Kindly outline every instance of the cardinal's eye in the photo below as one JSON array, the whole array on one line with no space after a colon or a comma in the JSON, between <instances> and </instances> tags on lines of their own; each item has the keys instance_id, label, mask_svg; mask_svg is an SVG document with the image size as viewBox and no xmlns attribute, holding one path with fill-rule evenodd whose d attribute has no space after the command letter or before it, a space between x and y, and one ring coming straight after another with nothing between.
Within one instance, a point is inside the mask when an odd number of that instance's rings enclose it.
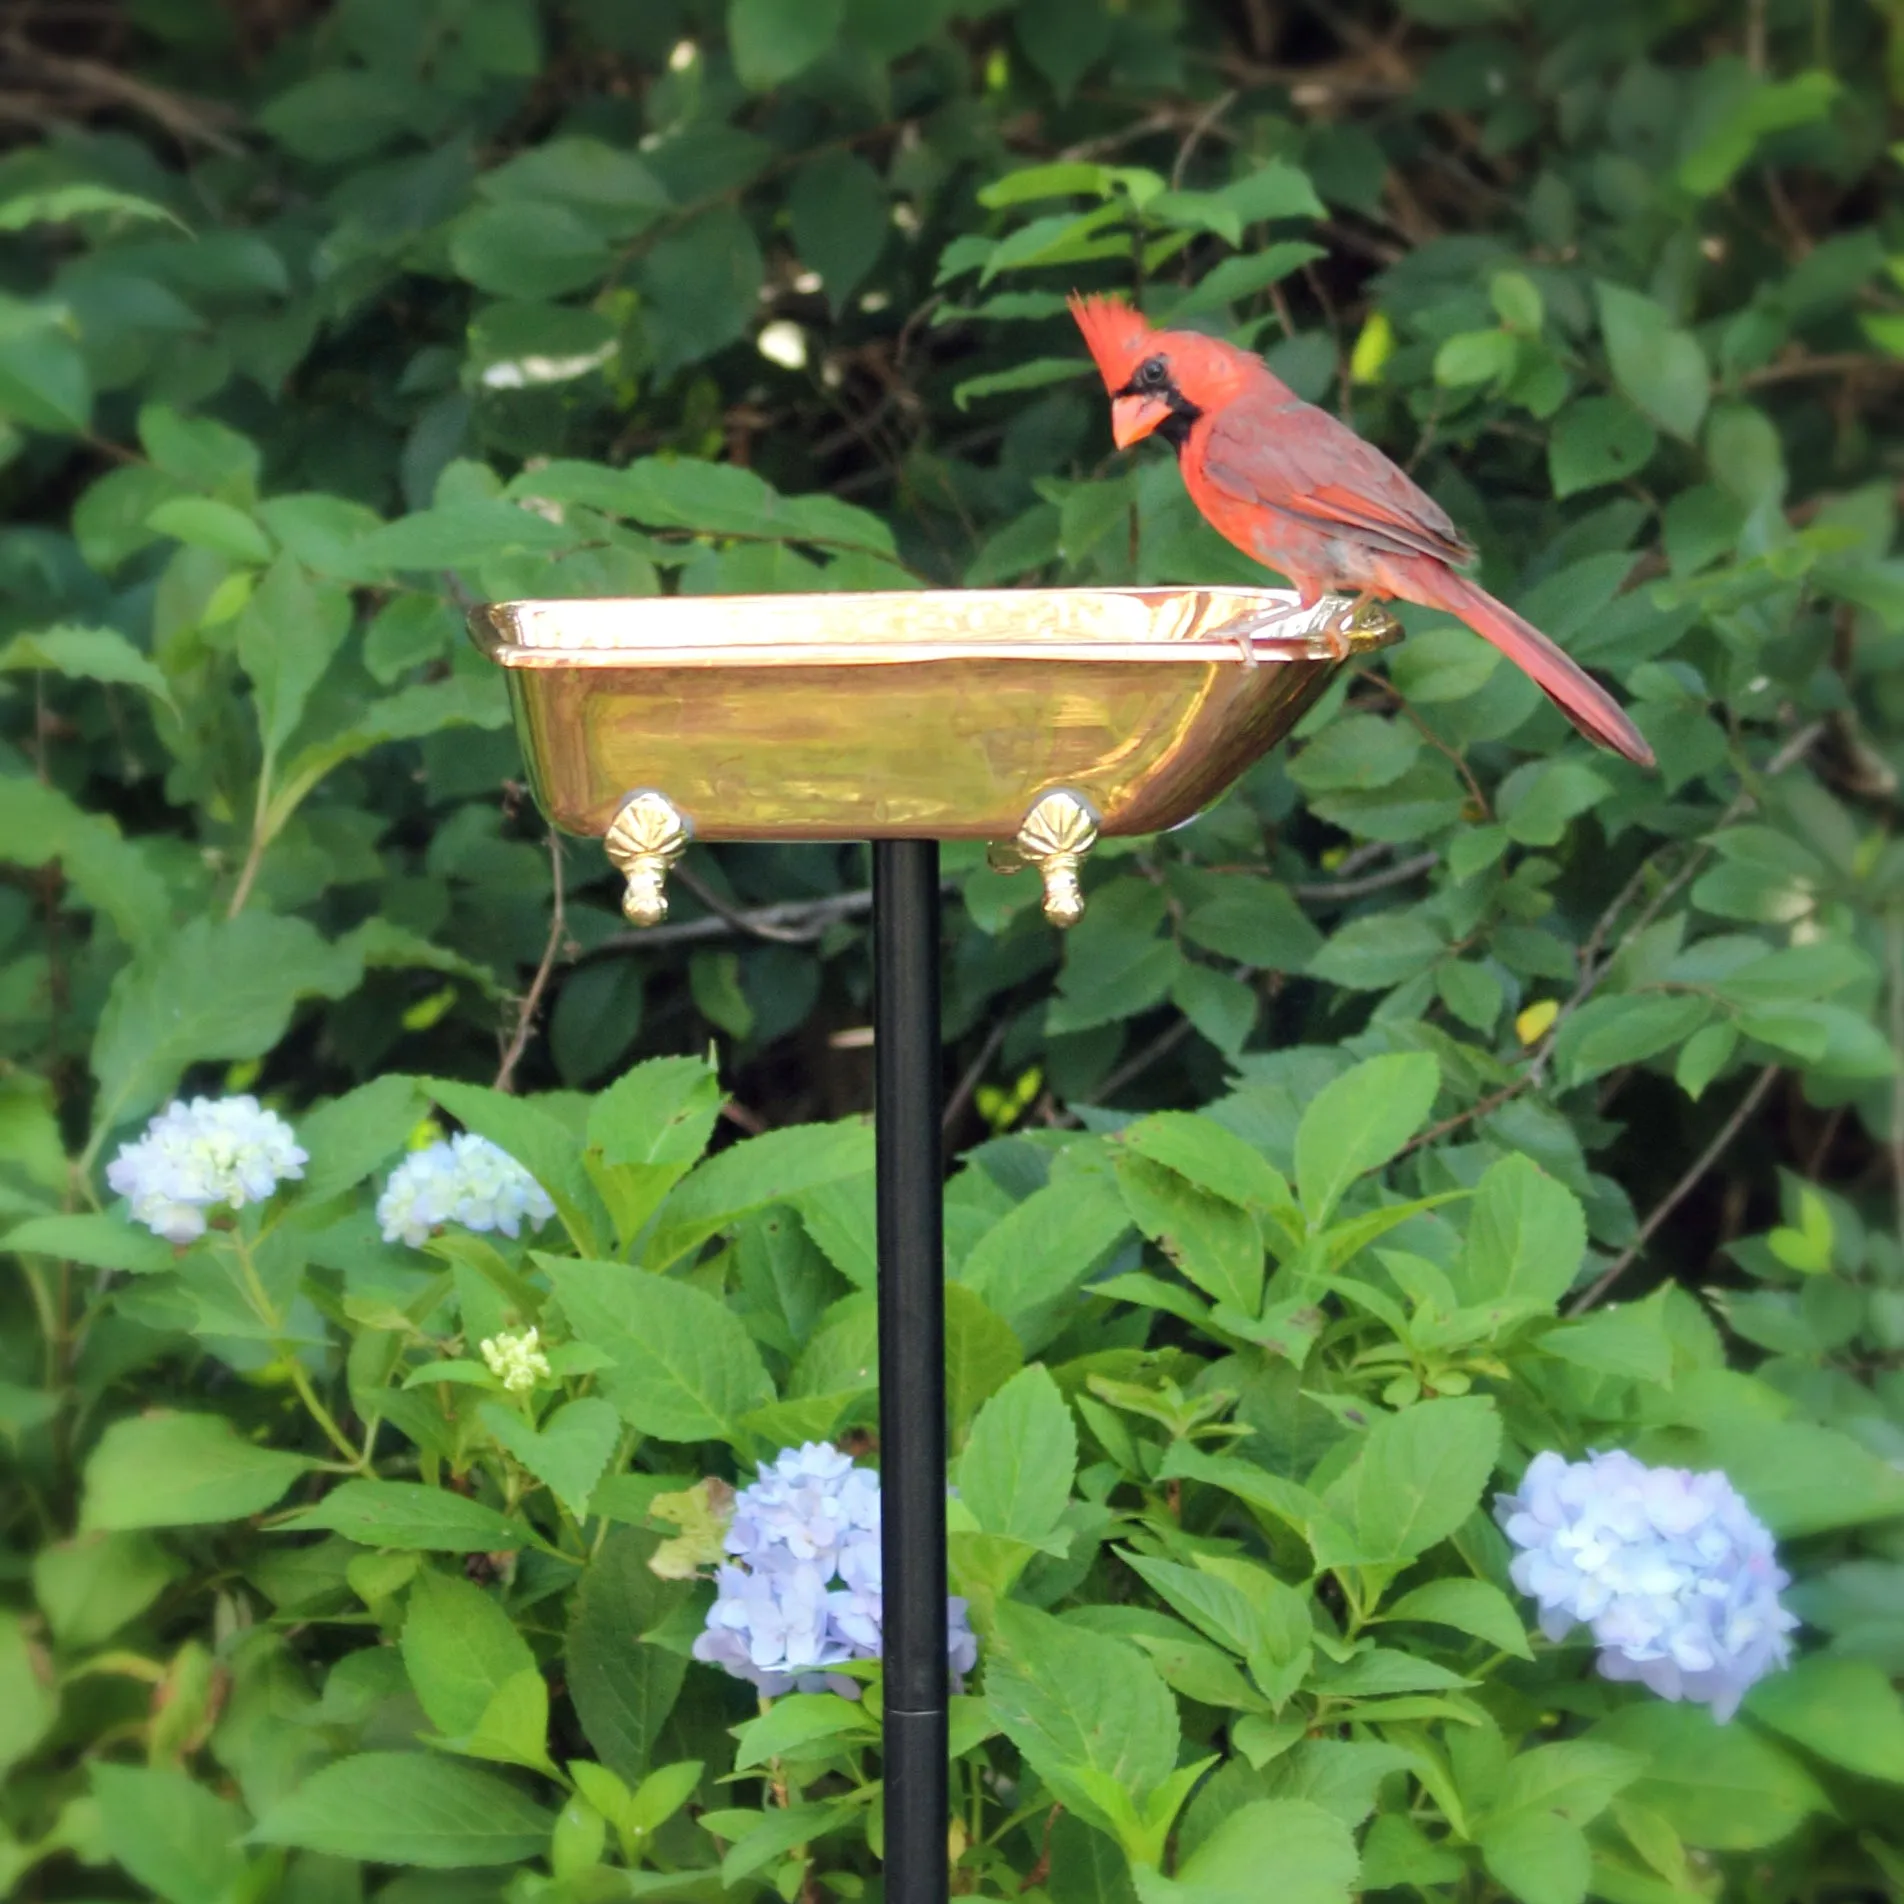
<instances>
[{"instance_id":1,"label":"cardinal's eye","mask_svg":"<svg viewBox=\"0 0 1904 1904\"><path fill-rule=\"evenodd\" d=\"M1135 380L1139 387L1148 390L1159 390L1168 383L1168 369L1164 359L1160 357L1154 357L1145 361L1138 370Z\"/></svg>"}]
</instances>

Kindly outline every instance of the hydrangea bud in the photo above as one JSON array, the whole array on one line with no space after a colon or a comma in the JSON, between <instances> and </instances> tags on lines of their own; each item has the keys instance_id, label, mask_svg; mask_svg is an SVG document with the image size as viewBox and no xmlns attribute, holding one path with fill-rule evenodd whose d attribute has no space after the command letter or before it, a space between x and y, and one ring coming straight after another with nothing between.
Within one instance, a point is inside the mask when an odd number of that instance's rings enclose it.
<instances>
[{"instance_id":1,"label":"hydrangea bud","mask_svg":"<svg viewBox=\"0 0 1904 1904\"><path fill-rule=\"evenodd\" d=\"M550 1362L540 1349L538 1328L532 1326L520 1332L503 1332L480 1342L480 1352L490 1370L510 1393L529 1393L551 1376Z\"/></svg>"},{"instance_id":2,"label":"hydrangea bud","mask_svg":"<svg viewBox=\"0 0 1904 1904\"><path fill-rule=\"evenodd\" d=\"M1600 1649L1597 1668L1608 1680L1640 1682L1664 1698L1708 1704L1720 1723L1730 1718L1753 1682L1789 1661L1789 1632L1799 1623L1778 1601L1790 1578L1777 1564L1772 1537L1722 1473L1648 1467L1620 1450L1569 1463L1550 1450L1533 1458L1516 1493L1497 1496L1495 1515L1517 1549L1509 1571L1515 1584L1537 1601L1542 1632L1557 1642L1578 1624L1588 1627Z\"/></svg>"},{"instance_id":3,"label":"hydrangea bud","mask_svg":"<svg viewBox=\"0 0 1904 1904\"><path fill-rule=\"evenodd\" d=\"M376 1208L383 1239L419 1248L435 1230L453 1222L473 1231L498 1231L515 1239L525 1220L534 1229L554 1217L554 1205L544 1190L520 1163L488 1139L467 1132L410 1154L393 1172Z\"/></svg>"},{"instance_id":4,"label":"hydrangea bud","mask_svg":"<svg viewBox=\"0 0 1904 1904\"><path fill-rule=\"evenodd\" d=\"M807 1443L757 1467L758 1480L737 1494L723 1544L732 1561L717 1569L717 1598L693 1647L694 1656L749 1681L769 1697L793 1690L834 1690L856 1698L856 1682L830 1669L849 1661L880 1657L883 1643L879 1478L829 1443ZM963 1599L949 1599L948 1664L954 1675L964 1675L976 1665L977 1647Z\"/></svg>"},{"instance_id":5,"label":"hydrangea bud","mask_svg":"<svg viewBox=\"0 0 1904 1904\"><path fill-rule=\"evenodd\" d=\"M300 1178L308 1158L288 1124L248 1094L221 1099L198 1098L170 1104L149 1122L141 1137L123 1147L107 1167L108 1186L128 1199L132 1219L174 1244L188 1244L206 1231L205 1210L222 1205L236 1209L268 1198L282 1180Z\"/></svg>"}]
</instances>

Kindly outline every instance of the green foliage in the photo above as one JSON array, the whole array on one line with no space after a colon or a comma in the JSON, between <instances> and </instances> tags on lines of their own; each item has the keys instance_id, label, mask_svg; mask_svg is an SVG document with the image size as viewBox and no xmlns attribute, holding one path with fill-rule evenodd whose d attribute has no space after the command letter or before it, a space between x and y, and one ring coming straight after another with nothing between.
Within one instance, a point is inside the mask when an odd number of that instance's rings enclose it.
<instances>
[{"instance_id":1,"label":"green foliage","mask_svg":"<svg viewBox=\"0 0 1904 1904\"><path fill-rule=\"evenodd\" d=\"M959 1095L947 1216L952 1568L983 1648L953 1715L957 1888L1068 1904L1407 1893L1642 1904L1895 1889L1904 1762L1904 1256L1897 1233L1904 870L1892 813L1904 752L1904 585L1896 549L1898 32L1882 8L1423 0L1266 9L1188 0L445 0L256 10L177 0L123 9L113 86L75 75L58 130L0 157L0 1251L0 1896L581 1903L612 1896L862 1896L877 1876L879 1697L800 1691L765 1710L693 1660L722 1484L789 1442L860 1435L877 1421L862 853L848 846L694 848L666 937L632 941L594 849L544 843L496 675L460 633L473 600L1259 578L1193 514L1166 456L1115 457L1063 293L1101 288L1244 344L1407 464L1482 548L1482 577L1617 687L1662 759L1655 777L1593 752L1484 643L1429 614L1190 827L1096 851L1083 924L1059 941L1026 887L950 846L945 1010ZM1592 1676L1587 1649L1530 1634L1488 1506L1535 1449L1612 1447L1728 1474L1782 1541L1804 1652L1727 1726ZM255 1090L296 1125L304 1175L176 1249L130 1221L103 1166L169 1096ZM456 1128L489 1136L537 1177L557 1216L533 1234L381 1239L374 1200L405 1149ZM510 1392L481 1344L533 1325L550 1374ZM79 52L54 7L21 24L23 62Z\"/></svg>"}]
</instances>

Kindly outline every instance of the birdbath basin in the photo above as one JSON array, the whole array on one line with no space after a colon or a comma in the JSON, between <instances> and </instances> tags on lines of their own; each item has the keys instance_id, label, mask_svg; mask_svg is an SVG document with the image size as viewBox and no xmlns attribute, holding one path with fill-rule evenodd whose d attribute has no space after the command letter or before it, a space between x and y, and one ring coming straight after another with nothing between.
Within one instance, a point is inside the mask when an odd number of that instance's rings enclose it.
<instances>
[{"instance_id":1,"label":"birdbath basin","mask_svg":"<svg viewBox=\"0 0 1904 1904\"><path fill-rule=\"evenodd\" d=\"M981 838L995 843L994 863L1040 866L1048 916L1067 925L1082 912L1076 866L1096 837L1155 833L1193 817L1291 728L1347 658L1388 645L1400 630L1381 608L1330 598L1303 610L1292 592L1268 589L1164 587L512 601L471 611L472 637L505 670L532 790L549 821L569 833L601 837L628 882L624 910L639 925L665 916L664 872L690 842Z\"/></svg>"}]
</instances>

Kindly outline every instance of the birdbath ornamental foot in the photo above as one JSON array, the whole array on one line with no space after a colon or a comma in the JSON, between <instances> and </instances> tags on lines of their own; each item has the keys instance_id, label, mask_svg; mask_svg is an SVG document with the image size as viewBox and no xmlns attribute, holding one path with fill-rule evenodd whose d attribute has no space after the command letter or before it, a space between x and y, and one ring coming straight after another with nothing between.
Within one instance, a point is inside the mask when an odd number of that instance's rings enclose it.
<instances>
[{"instance_id":1,"label":"birdbath ornamental foot","mask_svg":"<svg viewBox=\"0 0 1904 1904\"><path fill-rule=\"evenodd\" d=\"M685 851L692 837L692 825L661 792L644 788L627 796L610 824L604 842L608 857L626 881L621 910L635 927L648 927L661 923L668 914L665 874Z\"/></svg>"},{"instance_id":2,"label":"birdbath ornamental foot","mask_svg":"<svg viewBox=\"0 0 1904 1904\"><path fill-rule=\"evenodd\" d=\"M1043 886L1042 907L1045 917L1055 926L1066 930L1081 919L1085 905L1079 879L1080 863L1099 837L1099 818L1087 801L1066 789L1056 789L1037 800L1011 842L991 845L987 859L995 871L1010 874L1029 864L1038 868Z\"/></svg>"}]
</instances>

